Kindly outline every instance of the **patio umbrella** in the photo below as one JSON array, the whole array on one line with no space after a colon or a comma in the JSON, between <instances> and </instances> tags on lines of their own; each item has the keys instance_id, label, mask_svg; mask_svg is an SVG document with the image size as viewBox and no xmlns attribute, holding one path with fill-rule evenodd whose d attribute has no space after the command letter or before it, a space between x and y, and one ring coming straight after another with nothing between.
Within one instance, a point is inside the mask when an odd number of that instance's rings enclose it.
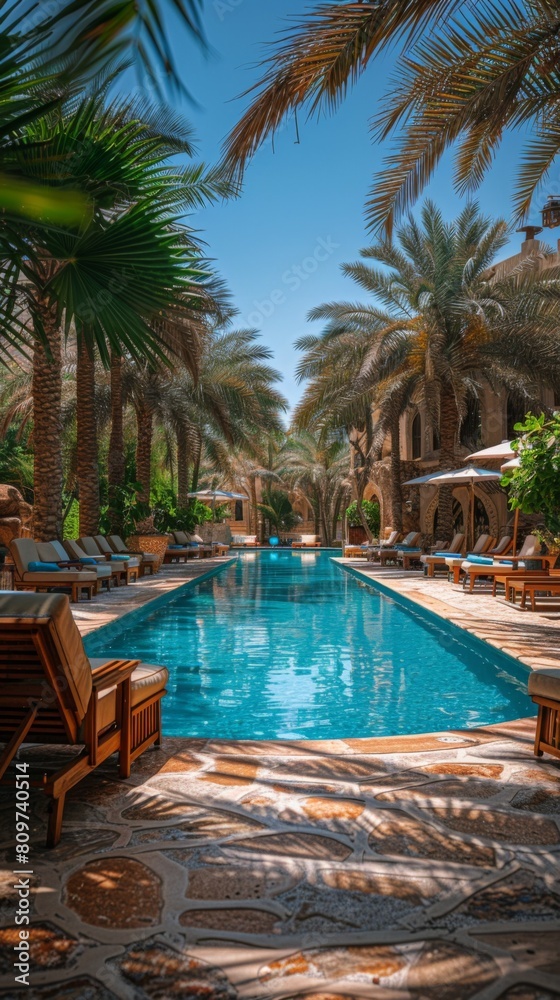
<instances>
[{"instance_id":1,"label":"patio umbrella","mask_svg":"<svg viewBox=\"0 0 560 1000\"><path fill-rule=\"evenodd\" d=\"M219 490L204 489L196 492L191 492L187 494L189 497L199 499L203 502L209 500L215 505L216 500L223 502L239 500L249 501L249 497L243 494Z\"/></svg>"},{"instance_id":2,"label":"patio umbrella","mask_svg":"<svg viewBox=\"0 0 560 1000\"><path fill-rule=\"evenodd\" d=\"M408 481L403 485L454 485L469 485L469 497L468 534L470 530L470 538L471 546L474 545L474 539L475 483L494 481L501 479L501 473L479 468L470 465L463 468L447 472L436 473L430 476L419 477L415 480ZM469 549L469 542L467 542L467 552Z\"/></svg>"},{"instance_id":3,"label":"patio umbrella","mask_svg":"<svg viewBox=\"0 0 560 1000\"><path fill-rule=\"evenodd\" d=\"M249 497L243 494L220 490L206 489L188 493L187 497L199 499L202 502L210 503L212 511L211 545L213 543L213 526L215 519L215 514L216 500L219 504L237 500L248 501Z\"/></svg>"},{"instance_id":4,"label":"patio umbrella","mask_svg":"<svg viewBox=\"0 0 560 1000\"><path fill-rule=\"evenodd\" d=\"M473 453L467 456L467 461L502 461L506 459L513 459L517 454L512 448L512 442L508 440L504 440L500 443Z\"/></svg>"},{"instance_id":5,"label":"patio umbrella","mask_svg":"<svg viewBox=\"0 0 560 1000\"><path fill-rule=\"evenodd\" d=\"M516 452L511 448L512 442L505 440L498 444L474 453L468 456L468 460L481 460L506 462L500 466L502 472L519 466L519 459ZM517 507L514 515L513 538L513 555L515 555L517 550L517 542L519 519L519 510Z\"/></svg>"}]
</instances>

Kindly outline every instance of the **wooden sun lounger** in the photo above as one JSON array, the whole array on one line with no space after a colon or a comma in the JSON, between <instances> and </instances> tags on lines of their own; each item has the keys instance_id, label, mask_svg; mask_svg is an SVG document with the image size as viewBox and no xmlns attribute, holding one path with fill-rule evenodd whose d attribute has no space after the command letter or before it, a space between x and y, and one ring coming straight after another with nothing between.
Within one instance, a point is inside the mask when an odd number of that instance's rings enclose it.
<instances>
[{"instance_id":1,"label":"wooden sun lounger","mask_svg":"<svg viewBox=\"0 0 560 1000\"><path fill-rule=\"evenodd\" d=\"M443 569L447 572L448 569L446 560L451 557L460 555L464 544L464 534L460 533L456 533L448 549L444 550L440 553L429 554L421 557L421 561L428 577L433 578L435 574L436 569Z\"/></svg>"},{"instance_id":2,"label":"wooden sun lounger","mask_svg":"<svg viewBox=\"0 0 560 1000\"><path fill-rule=\"evenodd\" d=\"M531 610L536 613L536 593L545 593L551 596L560 595L560 575L555 578L548 575L540 575L535 571L534 576L506 577L503 582L506 600L515 604L517 595L520 594L520 608L525 610L527 606L527 597L530 597Z\"/></svg>"},{"instance_id":3,"label":"wooden sun lounger","mask_svg":"<svg viewBox=\"0 0 560 1000\"><path fill-rule=\"evenodd\" d=\"M534 703L538 705L538 715L535 735L534 752L535 756L542 756L545 752L560 759L560 671L555 667L543 667L531 671L528 680L528 692Z\"/></svg>"},{"instance_id":4,"label":"wooden sun lounger","mask_svg":"<svg viewBox=\"0 0 560 1000\"><path fill-rule=\"evenodd\" d=\"M65 798L68 791L114 753L118 753L120 777L128 778L132 761L151 745L161 740L160 705L168 675L165 668L139 664L138 660L88 660L66 596L58 594L3 593L0 597L0 741L6 744L0 758L0 779L4 777L21 744L52 744L81 749L77 755L73 754L56 770L41 775L39 782L50 799L47 846L54 847L60 838Z\"/></svg>"},{"instance_id":5,"label":"wooden sun lounger","mask_svg":"<svg viewBox=\"0 0 560 1000\"><path fill-rule=\"evenodd\" d=\"M390 561L396 563L404 552L411 549L417 550L422 533L413 531L408 533L404 540L393 547L385 547L379 550L378 558L382 566L386 565ZM421 551L413 553L419 558L422 554Z\"/></svg>"},{"instance_id":6,"label":"wooden sun lounger","mask_svg":"<svg viewBox=\"0 0 560 1000\"><path fill-rule=\"evenodd\" d=\"M411 571L413 564L421 565L422 548L418 548L417 552L400 552L398 560L400 562L402 556L402 566L405 571Z\"/></svg>"},{"instance_id":7,"label":"wooden sun lounger","mask_svg":"<svg viewBox=\"0 0 560 1000\"><path fill-rule=\"evenodd\" d=\"M368 555L368 551L367 547L359 545L347 545L344 549L344 558L350 558L365 557Z\"/></svg>"},{"instance_id":8,"label":"wooden sun lounger","mask_svg":"<svg viewBox=\"0 0 560 1000\"><path fill-rule=\"evenodd\" d=\"M42 562L39 546L46 548L47 543L36 543L33 539L25 537L13 538L10 544L10 553L13 559L15 568L14 577L14 590L19 591L35 592L48 591L53 589L69 591L72 602L79 601L84 592L89 601L97 591L98 582L96 573L86 571L72 567L61 568L57 571L35 570L28 568L36 562Z\"/></svg>"}]
</instances>

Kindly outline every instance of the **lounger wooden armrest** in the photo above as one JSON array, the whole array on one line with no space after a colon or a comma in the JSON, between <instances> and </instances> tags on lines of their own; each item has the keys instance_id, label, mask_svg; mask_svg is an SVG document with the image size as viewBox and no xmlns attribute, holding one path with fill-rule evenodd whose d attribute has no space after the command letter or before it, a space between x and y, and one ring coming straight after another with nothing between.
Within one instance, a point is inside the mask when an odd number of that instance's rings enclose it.
<instances>
[{"instance_id":1,"label":"lounger wooden armrest","mask_svg":"<svg viewBox=\"0 0 560 1000\"><path fill-rule=\"evenodd\" d=\"M141 661L137 660L112 660L98 667L92 669L92 683L95 690L100 691L112 686L131 676L134 670Z\"/></svg>"}]
</instances>

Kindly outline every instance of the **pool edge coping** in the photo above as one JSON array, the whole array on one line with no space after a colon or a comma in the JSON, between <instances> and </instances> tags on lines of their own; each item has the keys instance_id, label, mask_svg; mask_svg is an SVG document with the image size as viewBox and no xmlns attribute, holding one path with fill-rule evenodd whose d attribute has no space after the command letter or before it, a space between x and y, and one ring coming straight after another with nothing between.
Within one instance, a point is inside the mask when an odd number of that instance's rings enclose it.
<instances>
[{"instance_id":1,"label":"pool edge coping","mask_svg":"<svg viewBox=\"0 0 560 1000\"><path fill-rule=\"evenodd\" d=\"M237 556L232 556L217 565L193 578L180 583L175 587L164 593L148 599L137 607L125 612L111 621L101 624L81 636L85 646L90 638L98 639L104 635L111 637L112 632L118 634L122 629L127 627L137 619L176 599L181 593L211 578L237 562Z\"/></svg>"},{"instance_id":2,"label":"pool edge coping","mask_svg":"<svg viewBox=\"0 0 560 1000\"><path fill-rule=\"evenodd\" d=\"M479 634L477 628L469 627L469 623L457 617L458 613L456 609L442 601L440 597L430 598L441 606L449 608L449 615L430 606L425 596L416 592L412 594L404 594L398 587L399 579L383 581L365 572L359 567L351 565L344 561L343 557L331 557L334 562L351 575L354 575L386 595L403 603L409 602L419 607L422 611L435 618L443 621L467 633L478 642L488 645L505 657L518 662L529 671L542 669L543 664L536 661L519 648L516 652L515 644L511 645L511 637L504 632L505 641L503 646L496 640ZM492 625L498 629L507 628L507 624L494 620ZM560 656L558 656L558 666L560 669ZM467 609L464 614L470 614Z\"/></svg>"}]
</instances>

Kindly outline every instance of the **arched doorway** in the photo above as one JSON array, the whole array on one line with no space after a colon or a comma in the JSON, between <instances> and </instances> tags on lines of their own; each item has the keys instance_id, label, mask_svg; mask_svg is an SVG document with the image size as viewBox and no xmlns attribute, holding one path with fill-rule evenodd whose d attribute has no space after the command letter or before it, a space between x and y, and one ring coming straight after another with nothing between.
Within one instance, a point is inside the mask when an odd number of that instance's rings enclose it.
<instances>
[{"instance_id":1,"label":"arched doorway","mask_svg":"<svg viewBox=\"0 0 560 1000\"><path fill-rule=\"evenodd\" d=\"M475 538L481 534L488 533L497 538L499 533L499 519L497 507L491 497L486 495L478 495L475 491ZM453 532L465 532L469 510L469 490L465 487L459 487L454 491L453 500ZM424 520L426 532L432 534L435 540L437 533L438 494L436 494L427 508Z\"/></svg>"},{"instance_id":2,"label":"arched doorway","mask_svg":"<svg viewBox=\"0 0 560 1000\"><path fill-rule=\"evenodd\" d=\"M462 504L456 497L453 497L453 532L463 532L465 517ZM436 506L433 519L433 524L432 533L435 539L438 537L438 519L439 507Z\"/></svg>"}]
</instances>

